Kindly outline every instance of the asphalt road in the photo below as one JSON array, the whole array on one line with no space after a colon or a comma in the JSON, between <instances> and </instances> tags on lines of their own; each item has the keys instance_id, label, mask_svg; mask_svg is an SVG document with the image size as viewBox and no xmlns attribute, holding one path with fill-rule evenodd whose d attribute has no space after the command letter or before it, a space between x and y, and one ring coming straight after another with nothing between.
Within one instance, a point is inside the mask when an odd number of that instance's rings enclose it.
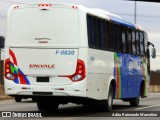
<instances>
[{"instance_id":1,"label":"asphalt road","mask_svg":"<svg viewBox=\"0 0 160 120\"><path fill-rule=\"evenodd\" d=\"M100 119L104 120L109 119L117 120L117 117L106 117L112 114L109 112L103 112L98 110L94 108L82 107L84 106L72 104L67 104L69 105L61 105L56 113L46 112L42 112L42 118L28 118L31 119L38 120L40 119L49 120L54 118L54 120L79 120L84 119L82 120L89 119L94 120ZM135 113L139 113L139 111L147 111L150 113L154 111L160 111L160 93L150 93L148 97L143 99L141 99L139 107L130 107L128 102L124 102L119 100L115 100L114 103L113 109L113 113L130 112ZM36 104L29 99L27 100L23 100L22 102L18 103L17 104L14 100L10 100L0 101L0 111L14 111L30 113L35 112L39 112ZM139 120L140 119L145 119L160 120L160 117L138 117ZM122 119L127 120L127 119L132 120L133 118L133 120L137 119L137 117L118 117L118 119ZM18 119L16 118L0 118L0 120L7 119ZM24 119L29 119L27 118L21 118Z\"/></svg>"}]
</instances>

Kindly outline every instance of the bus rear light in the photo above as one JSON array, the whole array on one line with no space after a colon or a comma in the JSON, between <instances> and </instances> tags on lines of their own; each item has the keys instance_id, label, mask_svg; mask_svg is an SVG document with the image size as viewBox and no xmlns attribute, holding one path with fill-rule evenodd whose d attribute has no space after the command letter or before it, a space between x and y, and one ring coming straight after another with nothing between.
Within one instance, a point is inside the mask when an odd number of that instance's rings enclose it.
<instances>
[{"instance_id":1,"label":"bus rear light","mask_svg":"<svg viewBox=\"0 0 160 120\"><path fill-rule=\"evenodd\" d=\"M39 4L40 7L51 7L53 5L51 4Z\"/></svg>"},{"instance_id":2,"label":"bus rear light","mask_svg":"<svg viewBox=\"0 0 160 120\"><path fill-rule=\"evenodd\" d=\"M72 6L73 9L78 9L78 7L76 6Z\"/></svg>"},{"instance_id":3,"label":"bus rear light","mask_svg":"<svg viewBox=\"0 0 160 120\"><path fill-rule=\"evenodd\" d=\"M18 6L14 6L14 9L18 9L20 7Z\"/></svg>"},{"instance_id":4,"label":"bus rear light","mask_svg":"<svg viewBox=\"0 0 160 120\"><path fill-rule=\"evenodd\" d=\"M55 88L55 90L62 90L63 92L64 88Z\"/></svg>"},{"instance_id":5,"label":"bus rear light","mask_svg":"<svg viewBox=\"0 0 160 120\"><path fill-rule=\"evenodd\" d=\"M66 76L58 76L61 77L67 77L73 81L74 82L80 81L84 79L86 76L85 64L84 63L82 60L78 59L77 62L76 72L72 75Z\"/></svg>"},{"instance_id":6,"label":"bus rear light","mask_svg":"<svg viewBox=\"0 0 160 120\"><path fill-rule=\"evenodd\" d=\"M10 80L14 80L15 78L14 74L11 72L10 63L10 59L8 59L10 58L6 59L5 64L5 71L4 75L5 73L5 78Z\"/></svg>"},{"instance_id":7,"label":"bus rear light","mask_svg":"<svg viewBox=\"0 0 160 120\"><path fill-rule=\"evenodd\" d=\"M80 70L79 69L78 74L82 74L83 72L84 71Z\"/></svg>"},{"instance_id":8,"label":"bus rear light","mask_svg":"<svg viewBox=\"0 0 160 120\"><path fill-rule=\"evenodd\" d=\"M7 73L6 78L10 80L14 80L15 78L13 74L9 73Z\"/></svg>"},{"instance_id":9,"label":"bus rear light","mask_svg":"<svg viewBox=\"0 0 160 120\"><path fill-rule=\"evenodd\" d=\"M8 73L11 71L7 68L6 71Z\"/></svg>"},{"instance_id":10,"label":"bus rear light","mask_svg":"<svg viewBox=\"0 0 160 120\"><path fill-rule=\"evenodd\" d=\"M82 75L78 75L80 74L72 76L72 80L75 81L80 81L82 79Z\"/></svg>"}]
</instances>

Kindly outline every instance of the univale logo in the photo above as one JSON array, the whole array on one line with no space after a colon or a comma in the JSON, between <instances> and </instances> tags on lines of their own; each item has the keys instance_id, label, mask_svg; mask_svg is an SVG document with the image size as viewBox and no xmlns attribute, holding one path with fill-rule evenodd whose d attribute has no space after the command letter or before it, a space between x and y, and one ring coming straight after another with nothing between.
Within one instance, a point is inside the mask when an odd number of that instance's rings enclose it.
<instances>
[{"instance_id":1,"label":"univale logo","mask_svg":"<svg viewBox=\"0 0 160 120\"><path fill-rule=\"evenodd\" d=\"M31 69L54 69L55 68L55 64L30 64L29 67Z\"/></svg>"}]
</instances>

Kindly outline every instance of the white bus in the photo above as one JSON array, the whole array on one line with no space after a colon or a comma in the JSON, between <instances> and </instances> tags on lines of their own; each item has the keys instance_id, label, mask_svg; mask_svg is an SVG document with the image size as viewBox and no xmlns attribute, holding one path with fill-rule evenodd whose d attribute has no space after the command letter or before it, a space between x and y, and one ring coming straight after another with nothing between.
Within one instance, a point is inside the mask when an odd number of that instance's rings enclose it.
<instances>
[{"instance_id":1,"label":"white bus","mask_svg":"<svg viewBox=\"0 0 160 120\"><path fill-rule=\"evenodd\" d=\"M7 19L7 31L5 45L5 91L7 95L13 96L18 100L25 98L35 98L39 110L57 110L60 104L74 103L86 105L90 105L93 103L101 103L103 110L112 110L113 99L119 99L130 102L130 106L138 106L140 97L146 97L149 80L150 67L149 50L149 45L155 46L147 40L147 34L137 26L123 20L117 16L101 10L85 8L85 7L78 5L54 4L30 4L26 5L14 5L9 9ZM155 49L153 49L153 57L155 57Z\"/></svg>"}]
</instances>

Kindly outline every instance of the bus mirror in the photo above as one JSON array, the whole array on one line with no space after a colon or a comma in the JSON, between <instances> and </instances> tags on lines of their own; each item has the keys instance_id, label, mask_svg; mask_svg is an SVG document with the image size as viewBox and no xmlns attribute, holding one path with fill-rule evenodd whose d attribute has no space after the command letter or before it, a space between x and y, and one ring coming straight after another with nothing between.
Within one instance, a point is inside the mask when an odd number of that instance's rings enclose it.
<instances>
[{"instance_id":1,"label":"bus mirror","mask_svg":"<svg viewBox=\"0 0 160 120\"><path fill-rule=\"evenodd\" d=\"M152 52L151 56L152 54L152 58L156 58L156 49L153 47L151 52Z\"/></svg>"}]
</instances>

